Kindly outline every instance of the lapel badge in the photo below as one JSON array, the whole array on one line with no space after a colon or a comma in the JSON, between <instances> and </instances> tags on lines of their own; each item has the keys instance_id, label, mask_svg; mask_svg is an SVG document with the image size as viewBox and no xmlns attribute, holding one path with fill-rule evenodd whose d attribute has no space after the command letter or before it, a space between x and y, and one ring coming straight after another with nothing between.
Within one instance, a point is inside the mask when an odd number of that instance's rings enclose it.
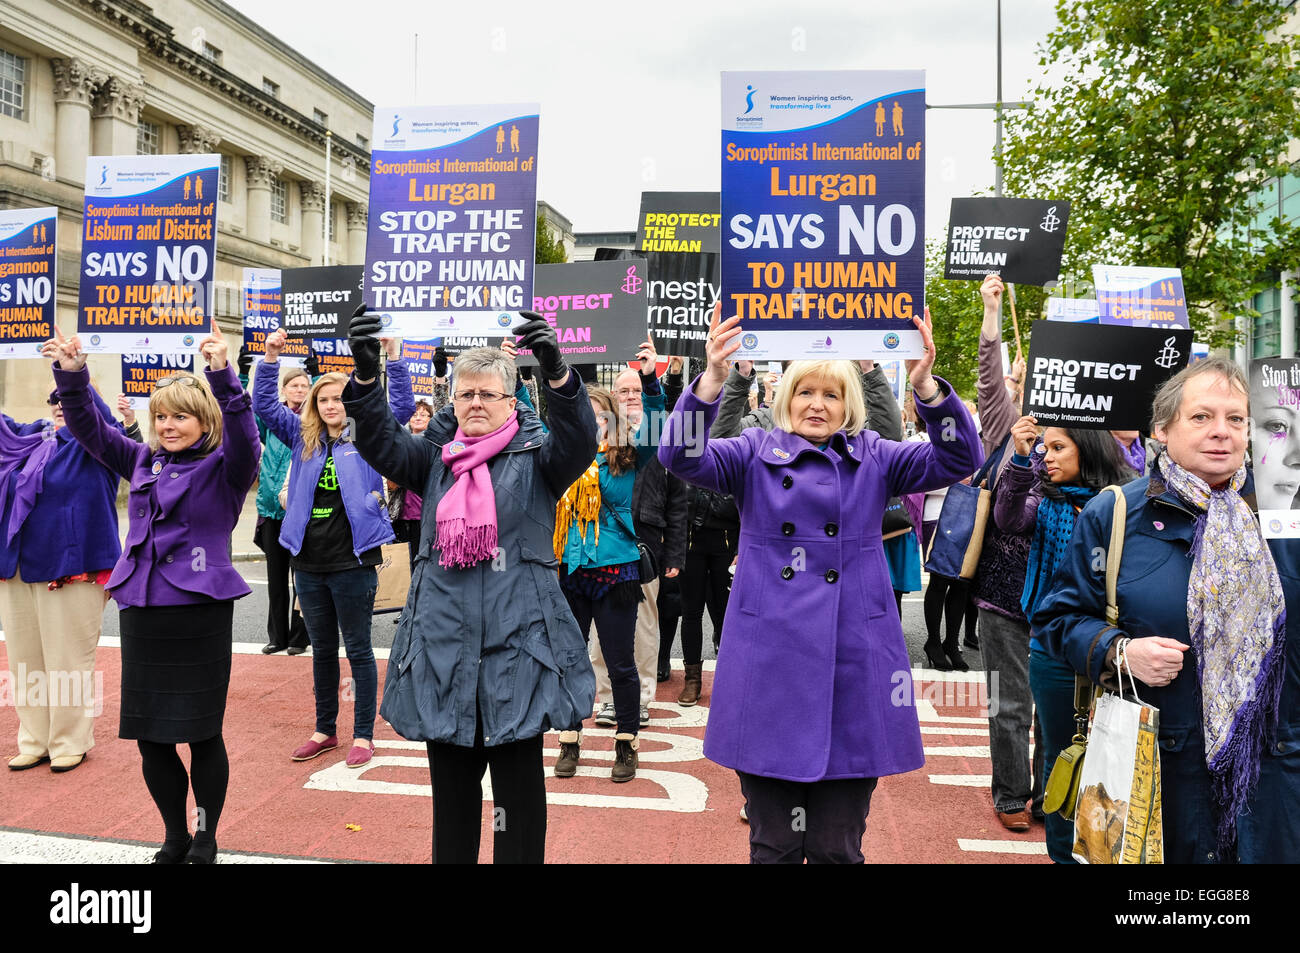
<instances>
[{"instance_id":1,"label":"lapel badge","mask_svg":"<svg viewBox=\"0 0 1300 953\"><path fill-rule=\"evenodd\" d=\"M785 459L789 458L790 454L778 447L773 447L772 451L775 456L780 459Z\"/></svg>"},{"instance_id":2,"label":"lapel badge","mask_svg":"<svg viewBox=\"0 0 1300 953\"><path fill-rule=\"evenodd\" d=\"M154 476L158 475L162 471L163 465L161 461L154 461L151 469Z\"/></svg>"}]
</instances>

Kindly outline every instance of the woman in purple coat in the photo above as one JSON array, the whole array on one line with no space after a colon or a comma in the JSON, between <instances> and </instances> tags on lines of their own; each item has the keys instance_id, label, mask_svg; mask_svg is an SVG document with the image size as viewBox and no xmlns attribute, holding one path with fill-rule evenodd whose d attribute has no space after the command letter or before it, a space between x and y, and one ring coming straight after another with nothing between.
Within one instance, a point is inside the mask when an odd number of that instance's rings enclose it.
<instances>
[{"instance_id":1,"label":"woman in purple coat","mask_svg":"<svg viewBox=\"0 0 1300 953\"><path fill-rule=\"evenodd\" d=\"M122 553L106 585L120 608L122 691L119 737L138 740L145 782L163 818L167 836L155 863L213 863L217 849L215 835L226 794L229 769L222 731L231 663L233 601L251 592L230 562L230 539L247 494L257 477L261 447L250 400L227 361L227 347L216 325L199 347L208 364L206 380L183 371L157 381L150 403L151 438L146 445L132 441L105 420L94 404L79 338L65 339L58 331L42 352L55 361L54 374L68 430L94 459L129 481L129 529ZM194 838L188 833L186 801L192 782L197 810ZM188 742L192 760L188 773L175 747Z\"/></svg>"},{"instance_id":2,"label":"woman in purple coat","mask_svg":"<svg viewBox=\"0 0 1300 953\"><path fill-rule=\"evenodd\" d=\"M703 751L711 760L737 771L747 801L752 862L862 862L861 843L872 792L879 777L914 770L924 763L917 715L911 706L912 676L883 553L880 524L889 497L951 485L977 468L981 455L975 426L963 403L947 384L932 377L934 348L929 319L914 319L926 356L907 364L919 412L928 423L933 443L898 443L867 431L859 368L851 361L798 361L787 370L774 410L774 431L748 430L734 438L709 440L708 433L727 374L726 361L742 344L737 316L719 324L718 309L707 342L708 368L680 398L663 434L659 458L672 473L696 485L735 496L741 517L738 561L713 688L712 705Z\"/></svg>"}]
</instances>

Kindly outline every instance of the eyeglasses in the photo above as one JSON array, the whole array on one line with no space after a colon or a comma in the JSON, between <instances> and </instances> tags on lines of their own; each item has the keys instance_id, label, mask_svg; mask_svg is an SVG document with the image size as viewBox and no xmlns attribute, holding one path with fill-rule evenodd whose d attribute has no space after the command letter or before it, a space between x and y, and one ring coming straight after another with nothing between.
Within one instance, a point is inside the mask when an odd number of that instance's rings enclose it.
<instances>
[{"instance_id":1,"label":"eyeglasses","mask_svg":"<svg viewBox=\"0 0 1300 953\"><path fill-rule=\"evenodd\" d=\"M488 391L460 391L453 394L453 400L460 403L467 403L471 402L476 398L485 403L493 403L506 399L507 395L500 393Z\"/></svg>"},{"instance_id":2,"label":"eyeglasses","mask_svg":"<svg viewBox=\"0 0 1300 953\"><path fill-rule=\"evenodd\" d=\"M187 376L174 376L160 379L155 382L155 388L162 388L178 382L183 383L191 387L199 387L200 383L196 378Z\"/></svg>"},{"instance_id":3,"label":"eyeglasses","mask_svg":"<svg viewBox=\"0 0 1300 953\"><path fill-rule=\"evenodd\" d=\"M47 402L48 406L54 407L59 406L61 402L60 398L56 398L48 399Z\"/></svg>"},{"instance_id":4,"label":"eyeglasses","mask_svg":"<svg viewBox=\"0 0 1300 953\"><path fill-rule=\"evenodd\" d=\"M642 393L641 388L626 388L624 389L615 390L613 393L616 398L623 399L634 397L640 397Z\"/></svg>"}]
</instances>

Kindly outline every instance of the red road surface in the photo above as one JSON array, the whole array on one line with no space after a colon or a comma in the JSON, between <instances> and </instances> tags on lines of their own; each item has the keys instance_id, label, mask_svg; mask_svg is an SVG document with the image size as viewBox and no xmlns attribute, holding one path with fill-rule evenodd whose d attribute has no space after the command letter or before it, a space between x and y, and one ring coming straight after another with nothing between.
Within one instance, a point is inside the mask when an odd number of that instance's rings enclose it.
<instances>
[{"instance_id":1,"label":"red road surface","mask_svg":"<svg viewBox=\"0 0 1300 953\"><path fill-rule=\"evenodd\" d=\"M349 769L342 763L350 742L351 704L345 700L339 717L341 747L310 762L293 763L288 754L312 732L311 656L235 654L225 728L231 767L230 787L218 837L221 850L306 859L422 863L430 859L429 781L423 745L402 740L382 721L376 726L376 758L364 770ZM576 779L556 779L549 774L558 750L554 734L546 742L549 823L546 859L556 863L739 863L748 861L747 828L737 815L742 802L735 774L704 759L700 753L712 675L706 671L704 705L682 710L674 703L683 682L680 670L659 688L650 728L643 731L638 778L615 786L608 777L612 761L612 730L593 728L583 734L583 759ZM882 780L874 797L863 848L868 862L929 863L1046 862L1041 824L1025 835L1010 834L997 823L988 791L987 723L981 719L973 684L916 681L917 696L934 700L919 707L928 759L923 770ZM101 646L96 660L104 681L103 713L96 724L97 745L81 768L56 776L44 767L22 772L0 771L0 830L42 832L149 845L161 842L161 822L143 784L135 743L117 739L120 650ZM7 701L0 709L0 750L6 759L16 752L17 714ZM481 859L491 858L491 804L485 800ZM8 669L0 641L0 672ZM932 694L945 687L957 697ZM381 687L386 662L378 661Z\"/></svg>"}]
</instances>

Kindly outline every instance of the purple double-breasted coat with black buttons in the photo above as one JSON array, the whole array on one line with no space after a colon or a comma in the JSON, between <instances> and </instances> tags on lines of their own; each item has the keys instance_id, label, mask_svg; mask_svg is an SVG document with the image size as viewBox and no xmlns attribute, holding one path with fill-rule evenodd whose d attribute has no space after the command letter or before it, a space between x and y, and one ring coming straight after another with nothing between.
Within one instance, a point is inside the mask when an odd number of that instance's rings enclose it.
<instances>
[{"instance_id":1,"label":"purple double-breasted coat with black buttons","mask_svg":"<svg viewBox=\"0 0 1300 953\"><path fill-rule=\"evenodd\" d=\"M670 472L696 485L735 496L741 516L738 561L714 678L704 754L720 765L748 773L800 782L882 776L914 770L924 763L907 653L882 546L881 521L889 497L937 489L964 479L977 469L983 457L974 422L958 397L943 383L947 396L934 406L916 405L932 437L931 443L899 443L865 430L850 439L842 430L822 450L795 433L751 429L732 439L706 439L719 402L700 402L691 386L679 400L662 437L658 456Z\"/></svg>"}]
</instances>

